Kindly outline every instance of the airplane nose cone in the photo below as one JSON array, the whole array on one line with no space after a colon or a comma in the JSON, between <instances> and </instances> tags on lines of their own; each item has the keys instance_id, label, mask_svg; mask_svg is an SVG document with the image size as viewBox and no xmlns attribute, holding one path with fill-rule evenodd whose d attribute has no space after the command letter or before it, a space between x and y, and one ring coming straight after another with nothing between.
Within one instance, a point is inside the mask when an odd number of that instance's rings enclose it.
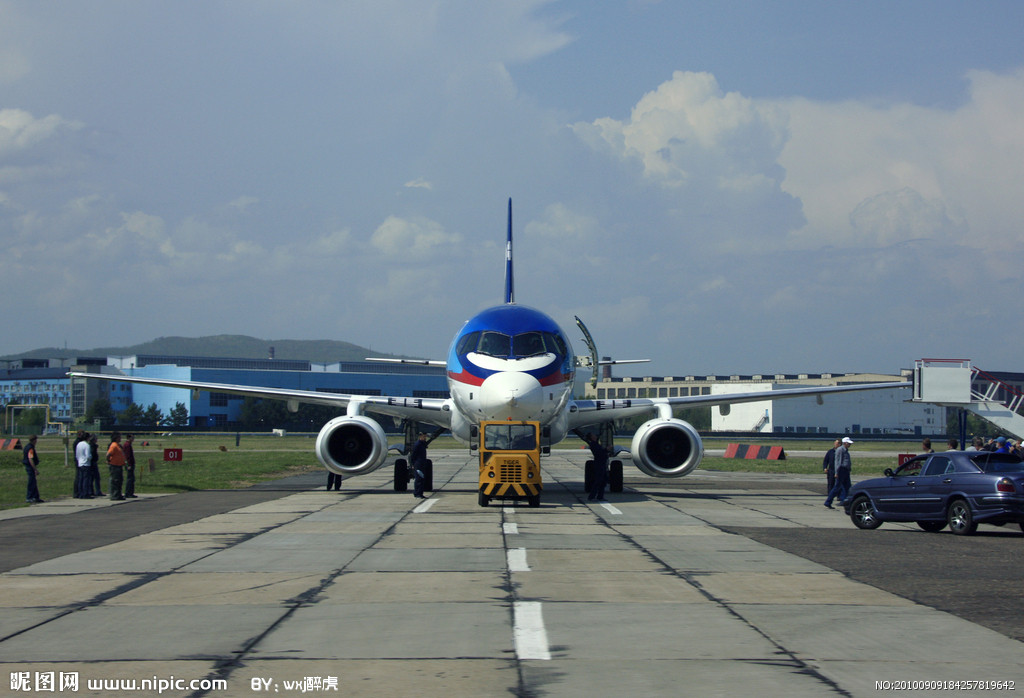
<instances>
[{"instance_id":1,"label":"airplane nose cone","mask_svg":"<svg viewBox=\"0 0 1024 698\"><path fill-rule=\"evenodd\" d=\"M514 372L501 372L492 375L485 380L481 387L480 405L486 419L502 419L525 420L538 418L543 404L543 390L538 380L526 373Z\"/></svg>"}]
</instances>

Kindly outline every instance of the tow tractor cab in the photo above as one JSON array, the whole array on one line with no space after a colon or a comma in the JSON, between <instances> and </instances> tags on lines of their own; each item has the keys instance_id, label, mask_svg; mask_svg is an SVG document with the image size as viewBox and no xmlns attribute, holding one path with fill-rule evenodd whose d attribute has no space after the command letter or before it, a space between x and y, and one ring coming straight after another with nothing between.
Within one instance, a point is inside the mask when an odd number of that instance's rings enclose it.
<instances>
[{"instance_id":1,"label":"tow tractor cab","mask_svg":"<svg viewBox=\"0 0 1024 698\"><path fill-rule=\"evenodd\" d=\"M539 421L482 421L479 426L471 429L471 448L479 451L479 505L487 507L491 499L526 499L531 507L539 507L542 484L540 466L541 452L549 453L549 446L541 446L541 434Z\"/></svg>"}]
</instances>

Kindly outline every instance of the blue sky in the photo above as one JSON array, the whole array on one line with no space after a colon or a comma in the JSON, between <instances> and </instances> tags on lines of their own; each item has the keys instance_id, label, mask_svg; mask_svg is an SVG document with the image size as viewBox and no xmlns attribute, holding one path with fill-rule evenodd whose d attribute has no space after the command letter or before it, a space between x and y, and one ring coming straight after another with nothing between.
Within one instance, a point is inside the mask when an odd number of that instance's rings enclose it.
<instances>
[{"instance_id":1,"label":"blue sky","mask_svg":"<svg viewBox=\"0 0 1024 698\"><path fill-rule=\"evenodd\" d=\"M47 346L92 347L129 344L169 335L246 334L267 339L339 339L387 351L443 359L454 331L476 311L500 301L506 200L515 200L517 300L548 312L575 338L574 314L586 320L603 354L655 361L622 373L655 375L898 370L918 358L970 358L987 370L1019 370L1024 166L1024 4L1017 2L620 2L322 1L90 2L0 0L0 290L10 314L0 354Z\"/></svg>"}]
</instances>

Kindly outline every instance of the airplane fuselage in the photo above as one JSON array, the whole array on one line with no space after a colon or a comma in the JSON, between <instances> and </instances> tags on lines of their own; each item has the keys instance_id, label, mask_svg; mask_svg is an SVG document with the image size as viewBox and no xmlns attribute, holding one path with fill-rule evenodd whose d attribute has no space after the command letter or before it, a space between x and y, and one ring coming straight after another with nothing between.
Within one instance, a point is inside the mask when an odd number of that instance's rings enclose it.
<instances>
[{"instance_id":1,"label":"airplane fuselage","mask_svg":"<svg viewBox=\"0 0 1024 698\"><path fill-rule=\"evenodd\" d=\"M549 316L533 308L509 303L485 309L465 323L452 342L447 359L447 374L449 389L454 408L451 427L452 434L459 440L468 441L470 426L484 420L532 420L551 429L551 442L562 440L567 430L567 410L572 398L575 358L565 333Z\"/></svg>"}]
</instances>

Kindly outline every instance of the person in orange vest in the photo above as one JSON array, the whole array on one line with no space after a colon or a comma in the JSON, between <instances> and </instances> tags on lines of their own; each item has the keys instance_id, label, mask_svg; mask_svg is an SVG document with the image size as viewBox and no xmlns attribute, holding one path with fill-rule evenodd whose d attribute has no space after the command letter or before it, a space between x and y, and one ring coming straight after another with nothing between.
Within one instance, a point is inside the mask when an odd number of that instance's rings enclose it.
<instances>
[{"instance_id":1,"label":"person in orange vest","mask_svg":"<svg viewBox=\"0 0 1024 698\"><path fill-rule=\"evenodd\" d=\"M106 460L109 466L110 472L110 482L109 499L113 501L125 500L122 490L124 475L124 468L126 461L125 455L120 443L121 434L116 431L111 434L111 441L106 454Z\"/></svg>"}]
</instances>

